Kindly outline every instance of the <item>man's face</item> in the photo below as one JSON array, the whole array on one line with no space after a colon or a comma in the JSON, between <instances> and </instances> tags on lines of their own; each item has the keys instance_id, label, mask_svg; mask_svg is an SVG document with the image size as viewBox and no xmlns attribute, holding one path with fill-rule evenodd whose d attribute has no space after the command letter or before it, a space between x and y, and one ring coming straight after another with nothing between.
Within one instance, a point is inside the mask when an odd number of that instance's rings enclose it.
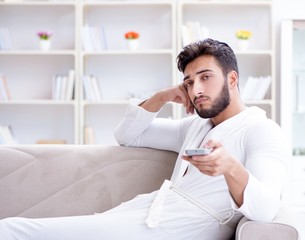
<instances>
[{"instance_id":1,"label":"man's face","mask_svg":"<svg viewBox=\"0 0 305 240\"><path fill-rule=\"evenodd\" d=\"M230 103L230 96L228 84L226 79L225 79L219 66L215 60L213 56L201 56L188 64L185 69L184 74L184 85L193 104L198 115L203 118L212 118L216 116L224 110Z\"/></svg>"}]
</instances>

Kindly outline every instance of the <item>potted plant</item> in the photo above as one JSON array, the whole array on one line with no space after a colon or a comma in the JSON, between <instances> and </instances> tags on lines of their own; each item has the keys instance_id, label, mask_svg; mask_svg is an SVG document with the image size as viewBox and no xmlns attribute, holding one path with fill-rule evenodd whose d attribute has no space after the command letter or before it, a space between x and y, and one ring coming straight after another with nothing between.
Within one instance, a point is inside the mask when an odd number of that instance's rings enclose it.
<instances>
[{"instance_id":1,"label":"potted plant","mask_svg":"<svg viewBox=\"0 0 305 240\"><path fill-rule=\"evenodd\" d=\"M249 46L249 40L252 36L252 32L248 30L238 30L236 33L236 37L238 40L238 42L240 50L247 50Z\"/></svg>"},{"instance_id":2,"label":"potted plant","mask_svg":"<svg viewBox=\"0 0 305 240\"><path fill-rule=\"evenodd\" d=\"M138 32L132 31L128 31L130 32L126 32L124 35L127 42L127 45L129 49L134 50L138 48L139 42L139 36L140 36Z\"/></svg>"},{"instance_id":3,"label":"potted plant","mask_svg":"<svg viewBox=\"0 0 305 240\"><path fill-rule=\"evenodd\" d=\"M36 33L39 38L40 42L39 41L40 47L40 49L44 51L49 50L51 46L51 41L50 39L52 35L52 33L48 31L40 31Z\"/></svg>"}]
</instances>

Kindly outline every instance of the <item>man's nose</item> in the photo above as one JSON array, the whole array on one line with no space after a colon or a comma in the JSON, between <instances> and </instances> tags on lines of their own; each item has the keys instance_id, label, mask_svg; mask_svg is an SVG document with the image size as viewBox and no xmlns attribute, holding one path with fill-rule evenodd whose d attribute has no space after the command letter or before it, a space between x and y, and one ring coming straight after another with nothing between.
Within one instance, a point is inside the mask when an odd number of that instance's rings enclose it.
<instances>
[{"instance_id":1,"label":"man's nose","mask_svg":"<svg viewBox=\"0 0 305 240\"><path fill-rule=\"evenodd\" d=\"M193 92L194 95L197 96L203 94L204 90L204 89L203 85L199 82L201 81L194 81Z\"/></svg>"}]
</instances>

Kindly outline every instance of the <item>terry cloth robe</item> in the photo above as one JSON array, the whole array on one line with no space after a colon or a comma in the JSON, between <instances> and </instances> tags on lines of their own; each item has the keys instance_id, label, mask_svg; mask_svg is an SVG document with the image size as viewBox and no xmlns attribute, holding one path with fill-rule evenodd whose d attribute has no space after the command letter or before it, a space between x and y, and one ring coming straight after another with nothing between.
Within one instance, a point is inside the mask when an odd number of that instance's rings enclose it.
<instances>
[{"instance_id":1,"label":"terry cloth robe","mask_svg":"<svg viewBox=\"0 0 305 240\"><path fill-rule=\"evenodd\" d=\"M281 193L287 174L288 151L280 128L272 121L267 119L263 111L255 107L250 108L214 127L209 120L194 116L179 120L160 119L156 118L157 113L151 113L136 105L129 105L124 118L115 131L115 135L119 143L126 146L138 146L164 149L179 152L177 162L171 179L174 187L169 190L162 201L157 225L152 228L148 227L146 221L153 203L159 191L140 195L107 212L90 216L40 219L11 218L0 221L0 239L15 240L21 239L26 240L84 240L119 240L123 239L134 240L170 240L203 240L207 239L220 240L229 239L234 233L232 226L236 225L241 216L245 215L251 219L266 221L271 220L278 210L281 200ZM244 204L238 208L232 199L223 176L212 177L202 174L192 164L187 165L181 157L186 147L196 147L200 146L211 138L220 141L226 149L249 170L249 180L244 193ZM229 223L223 225L211 213L199 207L203 205L210 208L219 216L224 219L230 219ZM188 172L183 176L185 167ZM198 206L192 200L199 202ZM234 209L235 215L231 215Z\"/></svg>"},{"instance_id":2,"label":"terry cloth robe","mask_svg":"<svg viewBox=\"0 0 305 240\"><path fill-rule=\"evenodd\" d=\"M150 113L132 103L127 111L125 117L115 132L115 136L121 145L130 146L142 146L175 151L179 152L174 172L171 178L174 186L190 196L198 200L216 211L224 214L223 219L228 218L229 209L237 210L236 217L229 222L234 223L242 214L253 220L264 221L271 221L280 207L283 188L288 178L288 167L290 156L288 145L280 127L274 122L267 118L264 111L256 107L251 107L231 118L214 127L209 120L195 116L180 120L154 119L157 113ZM229 193L223 176L212 177L202 174L193 166L189 164L187 174L183 176L187 163L181 158L186 148L195 148L201 146L210 139L219 140L226 149L249 170L249 180L244 193L244 203L239 209L235 204ZM208 237L206 227L200 227L205 229L202 234ZM176 228L185 231L182 226L177 224ZM211 229L217 226L221 228L218 221ZM162 212L166 210L166 198ZM162 216L160 220L162 226ZM217 233L222 232L217 229ZM214 239L218 239L216 234Z\"/></svg>"}]
</instances>

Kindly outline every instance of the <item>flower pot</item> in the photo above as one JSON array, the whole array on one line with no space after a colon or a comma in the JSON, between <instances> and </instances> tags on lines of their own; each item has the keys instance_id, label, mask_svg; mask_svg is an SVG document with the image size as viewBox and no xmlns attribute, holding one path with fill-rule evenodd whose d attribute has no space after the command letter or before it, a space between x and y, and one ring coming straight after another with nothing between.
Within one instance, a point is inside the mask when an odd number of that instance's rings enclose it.
<instances>
[{"instance_id":1,"label":"flower pot","mask_svg":"<svg viewBox=\"0 0 305 240\"><path fill-rule=\"evenodd\" d=\"M134 50L138 49L139 45L139 40L137 39L128 39L127 41L126 39L128 49L133 50Z\"/></svg>"},{"instance_id":2,"label":"flower pot","mask_svg":"<svg viewBox=\"0 0 305 240\"><path fill-rule=\"evenodd\" d=\"M250 42L248 41L250 40L244 39L239 39L238 42L239 50L243 51L248 50Z\"/></svg>"},{"instance_id":3,"label":"flower pot","mask_svg":"<svg viewBox=\"0 0 305 240\"><path fill-rule=\"evenodd\" d=\"M39 43L39 46L42 51L48 51L51 47L51 41L49 40L45 40L41 39Z\"/></svg>"}]
</instances>

